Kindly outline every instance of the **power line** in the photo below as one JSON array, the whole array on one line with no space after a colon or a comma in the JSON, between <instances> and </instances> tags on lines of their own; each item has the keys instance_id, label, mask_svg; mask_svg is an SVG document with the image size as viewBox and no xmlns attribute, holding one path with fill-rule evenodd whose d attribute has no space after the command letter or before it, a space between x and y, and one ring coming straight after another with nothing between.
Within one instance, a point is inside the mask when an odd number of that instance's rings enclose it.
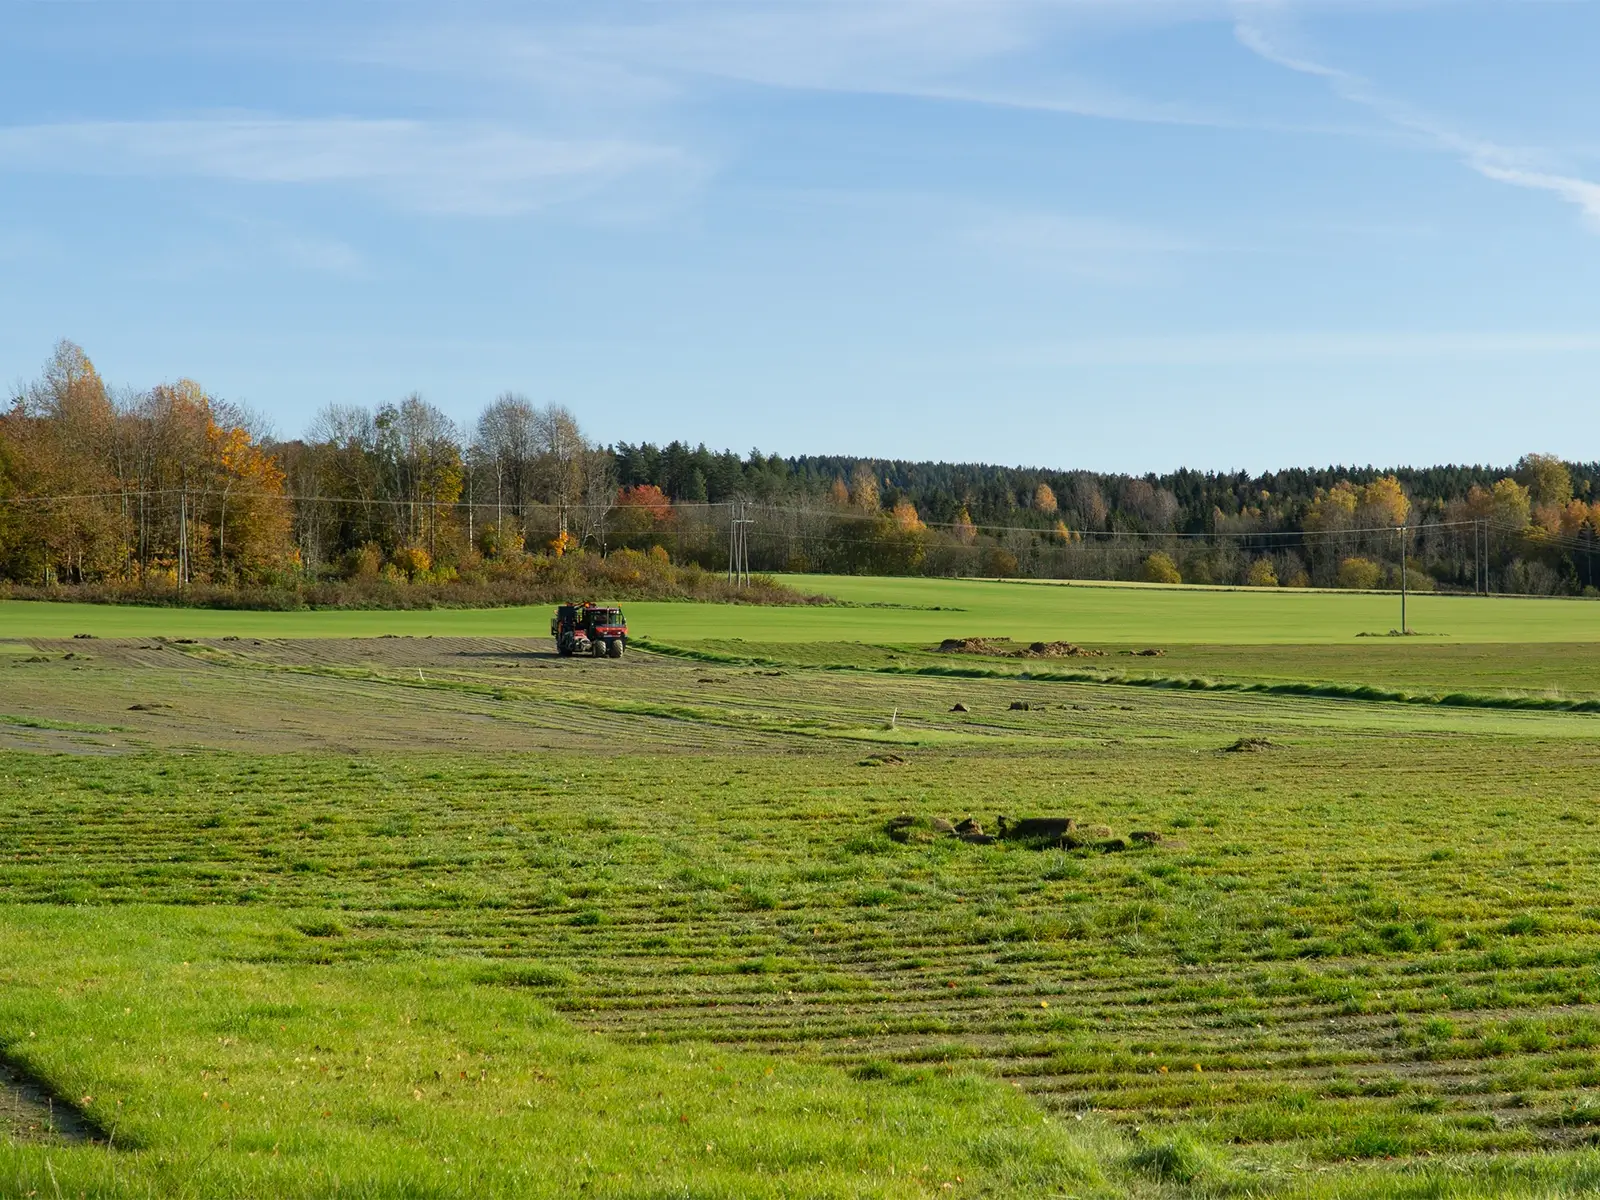
<instances>
[{"instance_id":1,"label":"power line","mask_svg":"<svg viewBox=\"0 0 1600 1200\"><path fill-rule=\"evenodd\" d=\"M1208 541L1221 538L1237 541L1272 539L1290 541L1394 533L1401 525L1361 526L1335 529L1243 530L1216 533L1163 530L1084 529L918 520L923 528L993 534L1016 533L1042 537L1064 537L1073 541ZM493 510L504 506L499 502L308 494L245 491L230 492L230 501L252 499L306 504L401 508L424 507L469 510ZM1428 523L1405 527L1418 535L1447 530L1481 527L1549 547L1593 554L1600 551L1600 545L1578 536L1531 526L1519 528L1506 522L1476 518ZM674 512L726 509L744 514L760 510L778 517L810 518L815 520L877 522L890 514L847 509L753 504L745 501L675 501L669 505ZM0 505L44 505L108 499L121 500L210 494L206 489L184 488L134 489L85 493L0 497ZM566 505L568 511L608 513L628 509L628 505L579 503Z\"/></svg>"}]
</instances>

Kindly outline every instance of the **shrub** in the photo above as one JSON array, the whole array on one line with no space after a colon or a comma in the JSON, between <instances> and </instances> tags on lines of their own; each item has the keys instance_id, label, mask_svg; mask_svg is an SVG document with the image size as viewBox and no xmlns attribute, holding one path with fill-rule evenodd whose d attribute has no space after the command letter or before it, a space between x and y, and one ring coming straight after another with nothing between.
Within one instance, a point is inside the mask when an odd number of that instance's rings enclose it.
<instances>
[{"instance_id":1,"label":"shrub","mask_svg":"<svg viewBox=\"0 0 1600 1200\"><path fill-rule=\"evenodd\" d=\"M1412 567L1407 569L1405 579L1407 590L1414 592L1433 592L1436 587L1436 581L1433 576L1424 571ZM1394 573L1393 586L1398 589L1400 585L1399 573L1398 568Z\"/></svg>"},{"instance_id":2,"label":"shrub","mask_svg":"<svg viewBox=\"0 0 1600 1200\"><path fill-rule=\"evenodd\" d=\"M1382 577L1382 568L1374 561L1358 556L1350 556L1341 560L1337 576L1338 587L1361 590L1370 590L1377 587Z\"/></svg>"},{"instance_id":3,"label":"shrub","mask_svg":"<svg viewBox=\"0 0 1600 1200\"><path fill-rule=\"evenodd\" d=\"M1279 582L1271 560L1262 556L1252 562L1246 574L1246 585L1253 587L1277 587Z\"/></svg>"},{"instance_id":4,"label":"shrub","mask_svg":"<svg viewBox=\"0 0 1600 1200\"><path fill-rule=\"evenodd\" d=\"M350 551L345 557L344 574L346 578L354 580L369 580L376 579L382 566L382 554L378 545L369 542L358 549Z\"/></svg>"},{"instance_id":5,"label":"shrub","mask_svg":"<svg viewBox=\"0 0 1600 1200\"><path fill-rule=\"evenodd\" d=\"M1182 577L1176 564L1168 554L1158 551L1148 556L1143 562L1142 573L1144 581L1155 583L1174 584L1182 583Z\"/></svg>"},{"instance_id":6,"label":"shrub","mask_svg":"<svg viewBox=\"0 0 1600 1200\"><path fill-rule=\"evenodd\" d=\"M999 578L1013 577L1017 574L1019 563L1015 555L1001 547L991 547L983 554L983 575Z\"/></svg>"},{"instance_id":7,"label":"shrub","mask_svg":"<svg viewBox=\"0 0 1600 1200\"><path fill-rule=\"evenodd\" d=\"M424 575L431 570L433 560L427 549L419 546L401 546L396 549L391 559L392 563L409 578L414 579Z\"/></svg>"}]
</instances>

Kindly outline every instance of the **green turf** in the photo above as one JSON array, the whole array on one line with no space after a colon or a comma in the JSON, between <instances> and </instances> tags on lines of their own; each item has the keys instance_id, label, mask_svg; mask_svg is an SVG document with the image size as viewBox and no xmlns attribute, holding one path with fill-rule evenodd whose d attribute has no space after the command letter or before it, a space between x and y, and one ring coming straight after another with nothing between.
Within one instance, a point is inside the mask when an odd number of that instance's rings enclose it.
<instances>
[{"instance_id":1,"label":"green turf","mask_svg":"<svg viewBox=\"0 0 1600 1200\"><path fill-rule=\"evenodd\" d=\"M1525 703L1533 707L1585 706L1600 698L1600 643L1452 643L1441 639L1365 639L1356 644L1262 645L1166 645L1158 656L1146 657L1110 643L1091 648L1093 657L1041 658L942 653L933 645L880 645L833 642L801 643L708 639L677 644L645 639L641 647L711 662L747 662L777 667L951 674L1031 676L1072 674L1143 685L1207 688L1258 687L1292 694L1300 690L1365 697L1452 698L1452 702Z\"/></svg>"},{"instance_id":2,"label":"green turf","mask_svg":"<svg viewBox=\"0 0 1600 1200\"><path fill-rule=\"evenodd\" d=\"M392 1196L631 1197L921 1196L950 1180L981 1177L996 1187L1112 1195L1090 1136L1040 1114L1008 1090L966 1074L926 1069L888 1083L862 1086L842 1070L703 1046L627 1046L578 1031L550 1011L548 971L475 953L411 955L373 944L374 954L348 955L352 939L368 941L382 923L250 904L243 909L24 906L0 909L0 1036L12 1061L57 1084L110 1146L0 1142L0 1192L9 1195L258 1197ZM950 1128L970 1128L976 1136L950 1140Z\"/></svg>"},{"instance_id":3,"label":"green turf","mask_svg":"<svg viewBox=\"0 0 1600 1200\"><path fill-rule=\"evenodd\" d=\"M1385 633L1399 625L1398 596L1313 591L1204 589L809 576L793 578L797 586L857 604L904 606L833 608L738 606L686 603L639 603L626 606L632 632L665 641L741 638L758 642L859 641L873 643L935 642L950 636L990 636L1122 645L1356 643L1361 633ZM389 633L418 635L545 636L550 616L546 608L459 611L257 613L0 601L0 637L68 637L81 632L110 636L358 637ZM1600 604L1579 600L1421 596L1410 601L1409 625L1420 633L1457 643L1600 642Z\"/></svg>"},{"instance_id":4,"label":"green turf","mask_svg":"<svg viewBox=\"0 0 1600 1200\"><path fill-rule=\"evenodd\" d=\"M1567 1150L1595 1118L1586 1095L1600 1080L1596 822L1583 808L1595 755L1542 737L1548 717L1501 735L1415 737L1397 776L1387 747L1314 722L1276 752L1221 756L1201 729L1165 749L1160 708L1106 716L1123 739L1073 753L916 750L907 766L860 766L855 755L643 761L563 755L506 760L153 755L114 763L2 755L0 1039L8 1055L71 1096L126 1149L0 1146L0 1178L48 1195L47 1158L67 1194L320 1195L341 1179L363 1194L617 1195L921 1195L959 1177L981 1195L1136 1193L1173 1163L1226 1193L1395 1195L1385 1162L1404 1159L1440 1195L1470 1194L1494 1168L1555 1178L1554 1195L1593 1175L1592 1157ZM890 842L881 821L901 810L959 815L969 810L1058 811L1183 838L1185 847L1115 853ZM1002 1074L1034 1103L1019 1106L972 1072ZM1329 1190L1297 1192L1288 1184L1304 1166ZM964 780L984 772L980 803Z\"/></svg>"},{"instance_id":5,"label":"green turf","mask_svg":"<svg viewBox=\"0 0 1600 1200\"><path fill-rule=\"evenodd\" d=\"M0 1104L0 1195L722 1196L835 1195L1462 1197L1590 1195L1600 1183L1600 1106L1600 815L1594 807L1597 714L1365 700L1357 687L1294 690L1307 679L1591 695L1595 644L1428 639L1245 645L1164 643L1166 655L1040 661L943 655L922 644L682 638L693 659L637 652L618 662L569 662L505 640L251 641L238 613L167 613L215 620L245 641L41 644L0 659L0 744L37 750L0 752L0 1055L82 1109L113 1147L8 1138ZM1062 814L1167 839L1156 848L1064 849L890 840L884 821L900 813L927 819ZM476 632L505 613L262 615L272 621L425 619ZM1199 675L1276 692L1141 686ZM1439 600L1458 605L1591 612L1585 603ZM963 617L961 613L844 608L834 618ZM1095 589L1110 596L1227 597L1225 593ZM1027 585L945 585L993 598ZM662 607L746 620L748 610Z\"/></svg>"}]
</instances>

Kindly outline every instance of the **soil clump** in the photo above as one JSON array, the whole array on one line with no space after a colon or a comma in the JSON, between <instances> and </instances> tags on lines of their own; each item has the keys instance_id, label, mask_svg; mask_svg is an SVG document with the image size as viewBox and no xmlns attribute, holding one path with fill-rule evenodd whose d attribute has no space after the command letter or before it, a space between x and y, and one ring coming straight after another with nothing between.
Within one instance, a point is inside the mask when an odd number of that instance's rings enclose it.
<instances>
[{"instance_id":1,"label":"soil clump","mask_svg":"<svg viewBox=\"0 0 1600 1200\"><path fill-rule=\"evenodd\" d=\"M1066 641L1045 642L1036 640L1025 647L1013 643L1010 638L951 638L943 640L937 650L942 653L958 653L1000 657L1047 659L1101 657L1106 655L1107 651L1085 648Z\"/></svg>"}]
</instances>

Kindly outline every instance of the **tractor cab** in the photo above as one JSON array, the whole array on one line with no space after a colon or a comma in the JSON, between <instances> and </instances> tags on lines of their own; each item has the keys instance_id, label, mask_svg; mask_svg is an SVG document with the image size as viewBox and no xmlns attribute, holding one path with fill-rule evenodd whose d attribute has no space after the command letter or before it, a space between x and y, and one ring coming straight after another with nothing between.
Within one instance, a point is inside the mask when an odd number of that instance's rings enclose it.
<instances>
[{"instance_id":1,"label":"tractor cab","mask_svg":"<svg viewBox=\"0 0 1600 1200\"><path fill-rule=\"evenodd\" d=\"M556 642L557 653L563 656L583 654L621 658L627 638L626 620L620 608L583 603L558 606L551 624L551 633Z\"/></svg>"}]
</instances>

